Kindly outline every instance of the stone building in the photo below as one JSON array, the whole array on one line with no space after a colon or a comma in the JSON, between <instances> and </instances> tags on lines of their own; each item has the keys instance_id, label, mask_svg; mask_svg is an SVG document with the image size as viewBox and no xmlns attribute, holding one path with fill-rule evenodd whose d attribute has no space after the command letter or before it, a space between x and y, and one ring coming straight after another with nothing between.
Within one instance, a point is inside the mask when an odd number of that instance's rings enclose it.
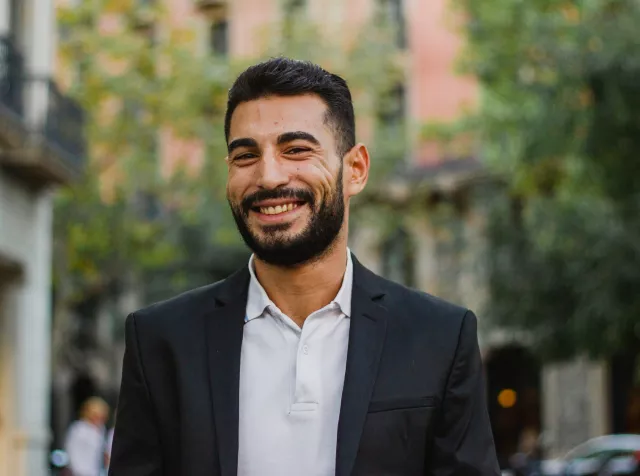
<instances>
[{"instance_id":1,"label":"stone building","mask_svg":"<svg viewBox=\"0 0 640 476\"><path fill-rule=\"evenodd\" d=\"M498 452L502 463L516 451L519 439L525 430L531 429L539 433L547 457L557 457L589 438L616 431L621 432L631 428L618 407L624 379L618 365L581 359L560 364L540 364L528 350L526 335L513 335L489 325L489 306L483 257L486 252L485 228L489 203L501 185L484 167L475 146L461 138L445 147L420 137L416 129L423 124L450 122L476 107L481 95L475 79L458 76L454 67L464 41L457 32L455 18L449 0L397 0L383 3L392 4L405 39L403 43L407 65L405 83L400 85L402 105L397 108L404 113L410 137L404 168L382 190L359 205L362 218L352 224L351 247L365 264L378 272L395 280L461 304L475 310L479 318L480 343L485 365L490 413ZM384 215L366 213L368 208L382 206L392 209L393 225L379 223L375 217Z\"/></svg>"},{"instance_id":2,"label":"stone building","mask_svg":"<svg viewBox=\"0 0 640 476\"><path fill-rule=\"evenodd\" d=\"M0 0L0 476L41 476L47 473L47 455L49 447L50 378L51 278L52 239L52 191L58 186L69 182L81 175L84 160L83 117L81 108L61 92L53 79L55 39L55 20L53 0Z\"/></svg>"}]
</instances>

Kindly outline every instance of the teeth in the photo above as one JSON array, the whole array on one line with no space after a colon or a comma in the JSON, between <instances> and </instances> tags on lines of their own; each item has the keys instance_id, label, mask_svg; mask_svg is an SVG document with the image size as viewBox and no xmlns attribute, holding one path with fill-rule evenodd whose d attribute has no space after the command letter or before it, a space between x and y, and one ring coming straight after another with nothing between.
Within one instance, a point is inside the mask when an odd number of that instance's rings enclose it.
<instances>
[{"instance_id":1,"label":"teeth","mask_svg":"<svg viewBox=\"0 0 640 476\"><path fill-rule=\"evenodd\" d=\"M293 203L288 204L275 206L276 207L260 207L260 211L262 214L271 215L279 214L290 211L298 207L298 205Z\"/></svg>"}]
</instances>

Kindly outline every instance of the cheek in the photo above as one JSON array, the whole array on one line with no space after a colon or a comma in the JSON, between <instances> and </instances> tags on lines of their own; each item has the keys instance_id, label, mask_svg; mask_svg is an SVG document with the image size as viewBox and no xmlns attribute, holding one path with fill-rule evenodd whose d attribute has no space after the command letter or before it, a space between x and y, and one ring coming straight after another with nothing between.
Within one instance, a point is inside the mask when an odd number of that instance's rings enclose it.
<instances>
[{"instance_id":1,"label":"cheek","mask_svg":"<svg viewBox=\"0 0 640 476\"><path fill-rule=\"evenodd\" d=\"M236 171L230 171L227 180L227 197L235 201L241 200L246 193L246 191L249 187L250 181L245 174L239 173Z\"/></svg>"},{"instance_id":2,"label":"cheek","mask_svg":"<svg viewBox=\"0 0 640 476\"><path fill-rule=\"evenodd\" d=\"M313 188L315 193L323 195L325 197L332 194L334 192L337 176L332 174L329 170L321 166L313 165L306 168L305 172L300 174L301 178Z\"/></svg>"}]
</instances>

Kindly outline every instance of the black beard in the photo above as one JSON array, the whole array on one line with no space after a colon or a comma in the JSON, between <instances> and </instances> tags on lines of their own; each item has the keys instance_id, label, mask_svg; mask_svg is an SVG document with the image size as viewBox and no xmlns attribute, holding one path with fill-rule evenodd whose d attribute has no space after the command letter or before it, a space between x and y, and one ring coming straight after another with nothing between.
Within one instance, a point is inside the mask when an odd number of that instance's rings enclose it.
<instances>
[{"instance_id":1,"label":"black beard","mask_svg":"<svg viewBox=\"0 0 640 476\"><path fill-rule=\"evenodd\" d=\"M330 250L342 227L345 211L342 180L343 168L341 164L333 194L321 203L317 212L313 195L309 191L302 189L284 189L262 190L244 198L240 205L235 205L229 200L230 207L238 229L245 243L255 254L261 260L273 265L285 267L292 267L317 260ZM290 224L279 224L262 227L267 236L264 240L255 236L248 227L248 214L254 203L264 200L292 198L306 202L312 213L310 221L306 228L295 237L282 239L272 235L288 230Z\"/></svg>"}]
</instances>

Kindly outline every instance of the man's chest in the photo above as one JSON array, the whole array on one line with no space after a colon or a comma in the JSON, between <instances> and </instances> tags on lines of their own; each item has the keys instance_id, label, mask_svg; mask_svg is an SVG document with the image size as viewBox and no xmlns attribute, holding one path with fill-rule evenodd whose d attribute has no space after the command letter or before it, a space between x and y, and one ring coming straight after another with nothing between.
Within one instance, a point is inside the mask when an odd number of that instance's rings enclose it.
<instances>
[{"instance_id":1,"label":"man's chest","mask_svg":"<svg viewBox=\"0 0 640 476\"><path fill-rule=\"evenodd\" d=\"M302 329L293 327L286 321L273 316L252 320L244 328L241 355L239 391L239 467L267 466L287 462L286 467L300 467L310 463L316 468L326 465L329 472L334 469L337 430L347 357L349 329L349 319L342 315L334 314L306 322ZM246 470L246 474L255 474L255 471ZM271 471L279 470L272 466Z\"/></svg>"}]
</instances>

